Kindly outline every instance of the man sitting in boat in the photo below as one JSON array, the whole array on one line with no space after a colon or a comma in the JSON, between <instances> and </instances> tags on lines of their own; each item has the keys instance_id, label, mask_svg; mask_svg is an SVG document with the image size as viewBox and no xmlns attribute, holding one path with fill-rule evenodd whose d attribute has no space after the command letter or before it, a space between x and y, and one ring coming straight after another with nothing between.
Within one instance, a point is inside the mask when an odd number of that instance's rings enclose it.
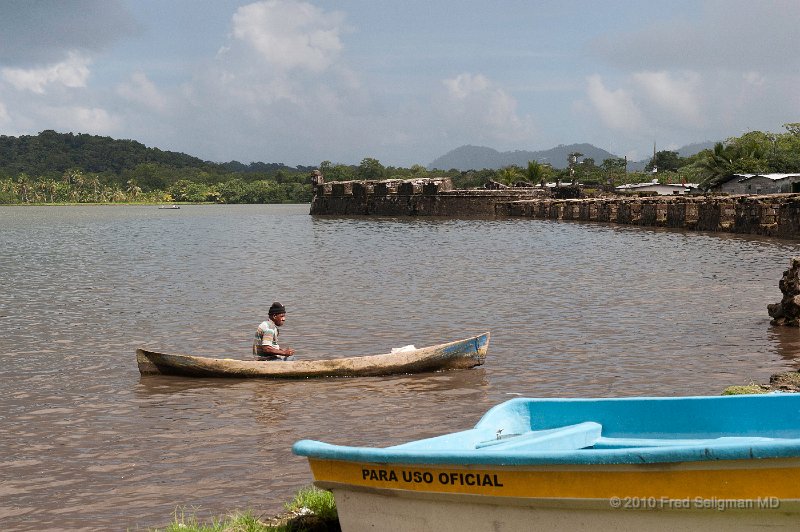
<instances>
[{"instance_id":1,"label":"man sitting in boat","mask_svg":"<svg viewBox=\"0 0 800 532\"><path fill-rule=\"evenodd\" d=\"M272 361L277 360L290 360L295 351L290 348L281 348L277 342L279 333L278 328L284 324L286 317L286 311L284 306L278 302L274 302L269 309L268 314L268 319L260 324L257 328L255 335L253 346L253 354L260 360Z\"/></svg>"}]
</instances>

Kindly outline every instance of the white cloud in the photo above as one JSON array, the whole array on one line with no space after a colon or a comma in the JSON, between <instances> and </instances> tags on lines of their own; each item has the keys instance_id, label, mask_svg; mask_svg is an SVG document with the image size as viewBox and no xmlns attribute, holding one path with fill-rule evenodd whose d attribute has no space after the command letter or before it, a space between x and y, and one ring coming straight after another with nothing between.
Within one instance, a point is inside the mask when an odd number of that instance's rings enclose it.
<instances>
[{"instance_id":1,"label":"white cloud","mask_svg":"<svg viewBox=\"0 0 800 532\"><path fill-rule=\"evenodd\" d=\"M688 72L678 75L664 71L658 72L640 72L633 74L632 80L644 100L661 113L661 122L678 122L699 126L704 122L699 99L700 77L696 73Z\"/></svg>"},{"instance_id":2,"label":"white cloud","mask_svg":"<svg viewBox=\"0 0 800 532\"><path fill-rule=\"evenodd\" d=\"M40 110L41 114L47 117L47 121L56 131L74 131L95 134L111 134L119 129L120 120L104 109L96 107L72 106L63 106L61 107L47 107Z\"/></svg>"},{"instance_id":3,"label":"white cloud","mask_svg":"<svg viewBox=\"0 0 800 532\"><path fill-rule=\"evenodd\" d=\"M612 129L629 131L642 129L644 121L641 112L630 92L624 89L610 90L606 88L601 76L597 75L587 77L587 94L591 103L604 125Z\"/></svg>"},{"instance_id":4,"label":"white cloud","mask_svg":"<svg viewBox=\"0 0 800 532\"><path fill-rule=\"evenodd\" d=\"M745 84L756 87L762 87L766 85L767 81L763 75L758 72L754 71L750 71L743 74L743 79Z\"/></svg>"},{"instance_id":5,"label":"white cloud","mask_svg":"<svg viewBox=\"0 0 800 532\"><path fill-rule=\"evenodd\" d=\"M0 72L5 80L18 90L26 90L44 95L47 85L58 84L73 88L85 87L89 74L90 60L76 53L70 52L66 60L47 67L30 69L16 68L3 68Z\"/></svg>"},{"instance_id":6,"label":"white cloud","mask_svg":"<svg viewBox=\"0 0 800 532\"><path fill-rule=\"evenodd\" d=\"M450 96L459 100L464 100L468 97L473 94L487 91L490 87L489 79L482 75L473 75L466 73L458 75L456 78L443 80L443 83L448 90Z\"/></svg>"},{"instance_id":7,"label":"white cloud","mask_svg":"<svg viewBox=\"0 0 800 532\"><path fill-rule=\"evenodd\" d=\"M342 44L339 36L344 16L335 12L327 13L309 3L283 0L269 0L240 7L233 16L233 36L251 47L267 63L280 70L304 69L314 72L321 72L335 62L342 49Z\"/></svg>"},{"instance_id":8,"label":"white cloud","mask_svg":"<svg viewBox=\"0 0 800 532\"><path fill-rule=\"evenodd\" d=\"M168 100L148 78L143 72L135 72L131 77L128 83L117 86L117 94L130 101L138 103L146 107L159 112L165 111L168 107Z\"/></svg>"},{"instance_id":9,"label":"white cloud","mask_svg":"<svg viewBox=\"0 0 800 532\"><path fill-rule=\"evenodd\" d=\"M59 84L71 88L84 88L90 73L89 68L91 61L87 58L71 51L66 60L46 67L29 69L15 68L3 68L0 72L5 80L18 90L27 90L39 94L44 94L48 85Z\"/></svg>"},{"instance_id":10,"label":"white cloud","mask_svg":"<svg viewBox=\"0 0 800 532\"><path fill-rule=\"evenodd\" d=\"M529 117L520 117L517 112L517 101L503 89L481 74L463 73L453 78L441 81L446 90L443 101L433 104L446 119L443 126L451 136L457 136L462 133L467 133L483 140L507 142L529 139L533 130L533 124Z\"/></svg>"}]
</instances>

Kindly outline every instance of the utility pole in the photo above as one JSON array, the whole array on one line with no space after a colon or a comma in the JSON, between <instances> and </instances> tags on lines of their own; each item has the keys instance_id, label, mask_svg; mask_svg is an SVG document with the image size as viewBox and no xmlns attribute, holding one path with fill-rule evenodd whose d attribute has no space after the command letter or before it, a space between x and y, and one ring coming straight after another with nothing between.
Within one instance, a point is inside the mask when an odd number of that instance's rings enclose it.
<instances>
[{"instance_id":1,"label":"utility pole","mask_svg":"<svg viewBox=\"0 0 800 532\"><path fill-rule=\"evenodd\" d=\"M654 141L653 155L652 162L652 173L655 174L658 172L657 162L656 159L656 142Z\"/></svg>"}]
</instances>

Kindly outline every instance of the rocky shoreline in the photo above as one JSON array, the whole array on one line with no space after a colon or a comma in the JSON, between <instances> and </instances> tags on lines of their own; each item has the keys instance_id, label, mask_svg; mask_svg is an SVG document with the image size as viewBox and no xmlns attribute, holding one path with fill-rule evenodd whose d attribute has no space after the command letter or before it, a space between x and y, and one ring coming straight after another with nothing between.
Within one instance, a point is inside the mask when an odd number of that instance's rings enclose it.
<instances>
[{"instance_id":1,"label":"rocky shoreline","mask_svg":"<svg viewBox=\"0 0 800 532\"><path fill-rule=\"evenodd\" d=\"M800 393L800 372L796 371L782 373L776 374L771 376L768 384L759 384L753 383L746 385L736 385L727 387L723 392L723 395L760 394L776 392Z\"/></svg>"}]
</instances>

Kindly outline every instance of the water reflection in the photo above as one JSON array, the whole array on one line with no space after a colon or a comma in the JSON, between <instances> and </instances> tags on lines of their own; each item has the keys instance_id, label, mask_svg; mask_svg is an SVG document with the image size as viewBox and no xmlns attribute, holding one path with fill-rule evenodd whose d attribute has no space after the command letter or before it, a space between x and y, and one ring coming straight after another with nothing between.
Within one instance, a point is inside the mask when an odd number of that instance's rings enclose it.
<instances>
[{"instance_id":1,"label":"water reflection","mask_svg":"<svg viewBox=\"0 0 800 532\"><path fill-rule=\"evenodd\" d=\"M780 357L791 363L792 367L796 369L800 369L800 328L771 326L769 330L769 338L776 347L776 350Z\"/></svg>"}]
</instances>

